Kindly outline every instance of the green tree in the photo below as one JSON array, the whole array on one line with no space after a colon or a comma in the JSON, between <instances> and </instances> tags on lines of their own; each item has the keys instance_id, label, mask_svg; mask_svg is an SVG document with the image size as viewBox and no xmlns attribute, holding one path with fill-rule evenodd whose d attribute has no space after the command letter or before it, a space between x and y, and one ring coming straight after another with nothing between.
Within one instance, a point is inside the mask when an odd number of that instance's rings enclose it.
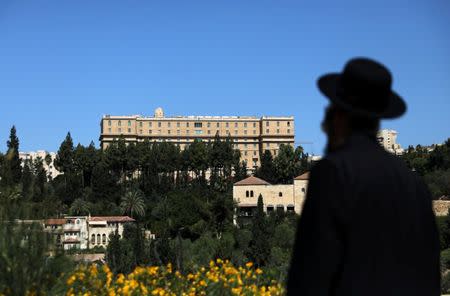
<instances>
[{"instance_id":1,"label":"green tree","mask_svg":"<svg viewBox=\"0 0 450 296\"><path fill-rule=\"evenodd\" d=\"M30 162L30 160L25 160L22 175L22 196L24 200L28 200L31 199L32 195L33 183L34 176L32 170Z\"/></svg>"},{"instance_id":2,"label":"green tree","mask_svg":"<svg viewBox=\"0 0 450 296\"><path fill-rule=\"evenodd\" d=\"M122 197L120 206L124 214L128 214L132 218L136 216L136 215L142 217L145 213L145 204L142 192L140 190L134 189L136 190L127 191L123 197Z\"/></svg>"},{"instance_id":3,"label":"green tree","mask_svg":"<svg viewBox=\"0 0 450 296\"><path fill-rule=\"evenodd\" d=\"M88 203L84 200L80 198L78 198L74 200L70 208L70 211L72 215L86 215L90 213L90 208Z\"/></svg>"},{"instance_id":4,"label":"green tree","mask_svg":"<svg viewBox=\"0 0 450 296\"><path fill-rule=\"evenodd\" d=\"M39 157L33 162L34 172L35 177L34 180L33 201L37 202L41 202L44 198L46 193L46 189L47 175L46 171L44 168L43 164L43 160Z\"/></svg>"},{"instance_id":5,"label":"green tree","mask_svg":"<svg viewBox=\"0 0 450 296\"><path fill-rule=\"evenodd\" d=\"M251 229L252 233L252 238L250 242L249 248L249 252L248 257L258 266L262 266L266 265L269 259L271 250L270 246L268 242L270 238L269 236L268 227L266 216L264 210L263 198L261 194L258 196L257 209L253 218L252 223Z\"/></svg>"},{"instance_id":6,"label":"green tree","mask_svg":"<svg viewBox=\"0 0 450 296\"><path fill-rule=\"evenodd\" d=\"M16 130L15 126L12 126L10 133L9 139L7 142L8 151L7 154L7 159L9 166L9 168L11 171L12 180L13 184L17 184L20 182L21 178L22 169L21 166L21 161L19 157L19 140L16 134Z\"/></svg>"},{"instance_id":7,"label":"green tree","mask_svg":"<svg viewBox=\"0 0 450 296\"><path fill-rule=\"evenodd\" d=\"M263 154L261 156L261 165L257 170L255 174L258 177L270 183L275 183L277 182L276 169L274 164L273 159L272 153L268 150L265 150Z\"/></svg>"},{"instance_id":8,"label":"green tree","mask_svg":"<svg viewBox=\"0 0 450 296\"><path fill-rule=\"evenodd\" d=\"M64 173L65 174L70 174L73 172L74 168L74 152L73 141L70 132L68 132L65 139L61 144L59 149L54 163L57 170Z\"/></svg>"}]
</instances>

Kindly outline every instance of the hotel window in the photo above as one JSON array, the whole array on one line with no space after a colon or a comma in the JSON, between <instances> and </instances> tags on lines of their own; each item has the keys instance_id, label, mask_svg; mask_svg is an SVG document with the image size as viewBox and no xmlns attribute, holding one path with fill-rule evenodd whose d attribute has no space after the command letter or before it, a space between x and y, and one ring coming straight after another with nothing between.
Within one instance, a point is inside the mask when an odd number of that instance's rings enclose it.
<instances>
[{"instance_id":1,"label":"hotel window","mask_svg":"<svg viewBox=\"0 0 450 296\"><path fill-rule=\"evenodd\" d=\"M143 133L142 129L140 129L139 132L141 135Z\"/></svg>"},{"instance_id":2,"label":"hotel window","mask_svg":"<svg viewBox=\"0 0 450 296\"><path fill-rule=\"evenodd\" d=\"M238 130L235 130L234 133L236 136L238 134Z\"/></svg>"},{"instance_id":3,"label":"hotel window","mask_svg":"<svg viewBox=\"0 0 450 296\"><path fill-rule=\"evenodd\" d=\"M121 120L118 121L118 126L121 126Z\"/></svg>"},{"instance_id":4,"label":"hotel window","mask_svg":"<svg viewBox=\"0 0 450 296\"><path fill-rule=\"evenodd\" d=\"M122 132L121 128L118 128L118 132L121 133Z\"/></svg>"},{"instance_id":5,"label":"hotel window","mask_svg":"<svg viewBox=\"0 0 450 296\"><path fill-rule=\"evenodd\" d=\"M128 133L131 133L131 128L128 128Z\"/></svg>"},{"instance_id":6,"label":"hotel window","mask_svg":"<svg viewBox=\"0 0 450 296\"><path fill-rule=\"evenodd\" d=\"M277 127L281 126L280 125L280 122L278 120L277 122Z\"/></svg>"},{"instance_id":7,"label":"hotel window","mask_svg":"<svg viewBox=\"0 0 450 296\"><path fill-rule=\"evenodd\" d=\"M131 122L132 121L128 120L128 126L131 126Z\"/></svg>"},{"instance_id":8,"label":"hotel window","mask_svg":"<svg viewBox=\"0 0 450 296\"><path fill-rule=\"evenodd\" d=\"M108 132L111 133L111 128L108 128Z\"/></svg>"},{"instance_id":9,"label":"hotel window","mask_svg":"<svg viewBox=\"0 0 450 296\"><path fill-rule=\"evenodd\" d=\"M139 127L142 127L143 125L143 123L141 122L139 122Z\"/></svg>"},{"instance_id":10,"label":"hotel window","mask_svg":"<svg viewBox=\"0 0 450 296\"><path fill-rule=\"evenodd\" d=\"M248 148L248 145L246 144L244 144L244 148Z\"/></svg>"},{"instance_id":11,"label":"hotel window","mask_svg":"<svg viewBox=\"0 0 450 296\"><path fill-rule=\"evenodd\" d=\"M102 234L102 243L105 244L106 244L106 234Z\"/></svg>"},{"instance_id":12,"label":"hotel window","mask_svg":"<svg viewBox=\"0 0 450 296\"><path fill-rule=\"evenodd\" d=\"M177 123L177 127L180 127L180 123L178 121Z\"/></svg>"},{"instance_id":13,"label":"hotel window","mask_svg":"<svg viewBox=\"0 0 450 296\"><path fill-rule=\"evenodd\" d=\"M180 130L177 130L177 135L180 135Z\"/></svg>"},{"instance_id":14,"label":"hotel window","mask_svg":"<svg viewBox=\"0 0 450 296\"><path fill-rule=\"evenodd\" d=\"M254 122L253 125L254 128L256 128L256 122Z\"/></svg>"},{"instance_id":15,"label":"hotel window","mask_svg":"<svg viewBox=\"0 0 450 296\"><path fill-rule=\"evenodd\" d=\"M158 134L161 134L161 130L158 130Z\"/></svg>"},{"instance_id":16,"label":"hotel window","mask_svg":"<svg viewBox=\"0 0 450 296\"><path fill-rule=\"evenodd\" d=\"M256 130L253 130L253 134L256 134Z\"/></svg>"},{"instance_id":17,"label":"hotel window","mask_svg":"<svg viewBox=\"0 0 450 296\"><path fill-rule=\"evenodd\" d=\"M91 237L91 244L95 245L95 234L92 234Z\"/></svg>"},{"instance_id":18,"label":"hotel window","mask_svg":"<svg viewBox=\"0 0 450 296\"><path fill-rule=\"evenodd\" d=\"M152 127L152 122L149 122L149 127Z\"/></svg>"},{"instance_id":19,"label":"hotel window","mask_svg":"<svg viewBox=\"0 0 450 296\"><path fill-rule=\"evenodd\" d=\"M216 124L216 127L219 127L220 125L218 121Z\"/></svg>"},{"instance_id":20,"label":"hotel window","mask_svg":"<svg viewBox=\"0 0 450 296\"><path fill-rule=\"evenodd\" d=\"M195 134L197 135L201 135L202 134L202 130L195 130Z\"/></svg>"},{"instance_id":21,"label":"hotel window","mask_svg":"<svg viewBox=\"0 0 450 296\"><path fill-rule=\"evenodd\" d=\"M266 133L269 133L269 129L266 129Z\"/></svg>"},{"instance_id":22,"label":"hotel window","mask_svg":"<svg viewBox=\"0 0 450 296\"><path fill-rule=\"evenodd\" d=\"M189 127L189 122L187 122L186 125L186 127Z\"/></svg>"},{"instance_id":23,"label":"hotel window","mask_svg":"<svg viewBox=\"0 0 450 296\"><path fill-rule=\"evenodd\" d=\"M207 125L208 128L212 125L208 122Z\"/></svg>"},{"instance_id":24,"label":"hotel window","mask_svg":"<svg viewBox=\"0 0 450 296\"><path fill-rule=\"evenodd\" d=\"M152 134L152 130L147 131L150 133L148 134Z\"/></svg>"},{"instance_id":25,"label":"hotel window","mask_svg":"<svg viewBox=\"0 0 450 296\"><path fill-rule=\"evenodd\" d=\"M247 125L247 122L244 122L244 126L246 129Z\"/></svg>"},{"instance_id":26,"label":"hotel window","mask_svg":"<svg viewBox=\"0 0 450 296\"><path fill-rule=\"evenodd\" d=\"M201 128L202 127L202 123L198 122L196 122L195 124L194 122L194 127L197 128Z\"/></svg>"},{"instance_id":27,"label":"hotel window","mask_svg":"<svg viewBox=\"0 0 450 296\"><path fill-rule=\"evenodd\" d=\"M171 123L169 121L167 124L167 127L171 127Z\"/></svg>"},{"instance_id":28,"label":"hotel window","mask_svg":"<svg viewBox=\"0 0 450 296\"><path fill-rule=\"evenodd\" d=\"M229 135L230 133L230 131L228 130L226 130L226 134Z\"/></svg>"},{"instance_id":29,"label":"hotel window","mask_svg":"<svg viewBox=\"0 0 450 296\"><path fill-rule=\"evenodd\" d=\"M186 134L189 134L189 130L186 130Z\"/></svg>"},{"instance_id":30,"label":"hotel window","mask_svg":"<svg viewBox=\"0 0 450 296\"><path fill-rule=\"evenodd\" d=\"M244 134L247 135L247 130L244 130Z\"/></svg>"},{"instance_id":31,"label":"hotel window","mask_svg":"<svg viewBox=\"0 0 450 296\"><path fill-rule=\"evenodd\" d=\"M161 127L161 122L158 122L158 127Z\"/></svg>"},{"instance_id":32,"label":"hotel window","mask_svg":"<svg viewBox=\"0 0 450 296\"><path fill-rule=\"evenodd\" d=\"M108 120L108 126L111 126L111 120Z\"/></svg>"},{"instance_id":33,"label":"hotel window","mask_svg":"<svg viewBox=\"0 0 450 296\"><path fill-rule=\"evenodd\" d=\"M100 234L97 234L97 244L101 244L101 238Z\"/></svg>"},{"instance_id":34,"label":"hotel window","mask_svg":"<svg viewBox=\"0 0 450 296\"><path fill-rule=\"evenodd\" d=\"M290 126L290 122L288 120L287 125L288 126Z\"/></svg>"},{"instance_id":35,"label":"hotel window","mask_svg":"<svg viewBox=\"0 0 450 296\"><path fill-rule=\"evenodd\" d=\"M267 128L269 126L269 122L267 120L266 124Z\"/></svg>"},{"instance_id":36,"label":"hotel window","mask_svg":"<svg viewBox=\"0 0 450 296\"><path fill-rule=\"evenodd\" d=\"M211 131L209 130L206 132L209 134L211 134Z\"/></svg>"},{"instance_id":37,"label":"hotel window","mask_svg":"<svg viewBox=\"0 0 450 296\"><path fill-rule=\"evenodd\" d=\"M290 133L290 129L287 129L287 133Z\"/></svg>"},{"instance_id":38,"label":"hotel window","mask_svg":"<svg viewBox=\"0 0 450 296\"><path fill-rule=\"evenodd\" d=\"M238 123L236 121L234 126L237 127L238 127Z\"/></svg>"},{"instance_id":39,"label":"hotel window","mask_svg":"<svg viewBox=\"0 0 450 296\"><path fill-rule=\"evenodd\" d=\"M277 134L281 133L280 132L280 129L277 129Z\"/></svg>"},{"instance_id":40,"label":"hotel window","mask_svg":"<svg viewBox=\"0 0 450 296\"><path fill-rule=\"evenodd\" d=\"M171 134L171 130L169 130L166 132L170 135Z\"/></svg>"},{"instance_id":41,"label":"hotel window","mask_svg":"<svg viewBox=\"0 0 450 296\"><path fill-rule=\"evenodd\" d=\"M229 123L227 121L226 123L226 127L228 128L229 127Z\"/></svg>"}]
</instances>

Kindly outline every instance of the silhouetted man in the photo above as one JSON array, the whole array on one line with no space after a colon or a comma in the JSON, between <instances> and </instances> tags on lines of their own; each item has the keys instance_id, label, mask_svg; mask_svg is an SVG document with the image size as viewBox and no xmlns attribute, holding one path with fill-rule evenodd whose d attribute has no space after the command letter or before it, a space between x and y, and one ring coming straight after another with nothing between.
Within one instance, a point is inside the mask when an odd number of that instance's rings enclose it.
<instances>
[{"instance_id":1,"label":"silhouetted man","mask_svg":"<svg viewBox=\"0 0 450 296\"><path fill-rule=\"evenodd\" d=\"M288 280L288 295L346 295L380 296L393 295L418 295L431 296L440 294L439 241L429 191L415 173L409 170L399 158L385 151L379 144L376 137L380 119L400 117L407 109L403 99L391 90L391 74L384 66L372 60L359 58L348 61L343 72L324 75L318 81L319 89L331 102L326 112L322 127L328 138L326 154L311 171L307 196L299 223L295 247Z\"/></svg>"}]
</instances>

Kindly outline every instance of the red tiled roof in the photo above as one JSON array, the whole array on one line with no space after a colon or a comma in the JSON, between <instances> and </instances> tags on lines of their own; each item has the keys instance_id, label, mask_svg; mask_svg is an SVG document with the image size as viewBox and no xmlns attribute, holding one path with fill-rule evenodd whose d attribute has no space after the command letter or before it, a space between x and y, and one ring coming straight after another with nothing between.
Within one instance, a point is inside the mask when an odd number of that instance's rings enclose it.
<instances>
[{"instance_id":1,"label":"red tiled roof","mask_svg":"<svg viewBox=\"0 0 450 296\"><path fill-rule=\"evenodd\" d=\"M93 216L89 218L89 221L99 221L116 222L133 222L136 220L127 216Z\"/></svg>"},{"instance_id":2,"label":"red tiled roof","mask_svg":"<svg viewBox=\"0 0 450 296\"><path fill-rule=\"evenodd\" d=\"M309 172L305 172L305 173L301 175L296 177L296 178L293 179L296 180L309 180Z\"/></svg>"},{"instance_id":3,"label":"red tiled roof","mask_svg":"<svg viewBox=\"0 0 450 296\"><path fill-rule=\"evenodd\" d=\"M67 219L57 218L50 218L52 219L48 219L44 221L44 224L47 225L61 225L65 224L66 220Z\"/></svg>"},{"instance_id":4,"label":"red tiled roof","mask_svg":"<svg viewBox=\"0 0 450 296\"><path fill-rule=\"evenodd\" d=\"M269 185L271 184L262 179L258 178L254 176L251 176L247 178L242 180L235 183L233 184L236 186L253 185Z\"/></svg>"}]
</instances>

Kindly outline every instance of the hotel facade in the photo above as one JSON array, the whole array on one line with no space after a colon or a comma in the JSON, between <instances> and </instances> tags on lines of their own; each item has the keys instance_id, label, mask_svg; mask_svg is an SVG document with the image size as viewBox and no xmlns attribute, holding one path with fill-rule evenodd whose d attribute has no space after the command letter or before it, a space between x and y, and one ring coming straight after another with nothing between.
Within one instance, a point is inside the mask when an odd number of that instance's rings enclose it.
<instances>
[{"instance_id":1,"label":"hotel facade","mask_svg":"<svg viewBox=\"0 0 450 296\"><path fill-rule=\"evenodd\" d=\"M281 144L294 146L294 116L264 116L260 117L244 116L181 116L165 117L162 108L157 108L152 118L139 115L123 116L104 115L100 122L101 129L100 140L102 149L106 149L113 141L121 137L128 143L134 143L146 140L160 142L165 141L173 143L183 149L196 139L208 142L214 140L217 133L223 140L230 136L236 149L241 150L241 160L246 161L249 168L260 166L260 154L268 149L275 157L277 155Z\"/></svg>"}]
</instances>

